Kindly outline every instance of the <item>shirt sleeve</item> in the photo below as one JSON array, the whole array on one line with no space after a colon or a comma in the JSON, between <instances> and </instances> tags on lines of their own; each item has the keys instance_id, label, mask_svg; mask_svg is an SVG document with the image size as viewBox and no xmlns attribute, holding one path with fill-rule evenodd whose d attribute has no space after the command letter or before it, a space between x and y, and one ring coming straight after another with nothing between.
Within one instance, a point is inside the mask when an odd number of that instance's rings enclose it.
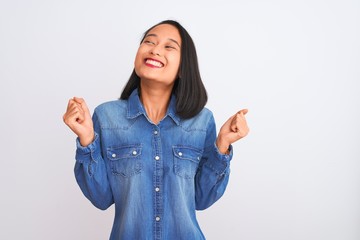
<instances>
[{"instance_id":1,"label":"shirt sleeve","mask_svg":"<svg viewBox=\"0 0 360 240\"><path fill-rule=\"evenodd\" d=\"M104 210L113 204L113 197L107 175L107 171L105 162L102 156L101 149L101 130L96 113L94 113L93 120L95 135L94 141L86 147L81 146L79 138L76 139L76 143L77 147L76 152L76 161L74 171L76 180L80 188L85 196L91 201L93 205L100 209Z\"/></svg>"},{"instance_id":2,"label":"shirt sleeve","mask_svg":"<svg viewBox=\"0 0 360 240\"><path fill-rule=\"evenodd\" d=\"M216 128L214 119L212 114L208 124L206 138L206 142L205 146L204 153L200 162L198 171L196 175L195 191L196 209L201 210L205 209L209 207L219 199L224 193L228 183L230 171L230 161L233 155L233 150L231 145L229 148L229 154L224 154L220 153L215 143L216 139Z\"/></svg>"}]
</instances>

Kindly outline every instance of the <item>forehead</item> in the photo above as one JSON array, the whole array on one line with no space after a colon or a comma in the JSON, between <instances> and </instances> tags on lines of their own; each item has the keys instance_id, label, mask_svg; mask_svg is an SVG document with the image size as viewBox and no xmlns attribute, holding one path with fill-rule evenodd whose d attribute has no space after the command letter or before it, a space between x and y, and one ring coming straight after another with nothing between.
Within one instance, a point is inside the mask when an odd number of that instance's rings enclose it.
<instances>
[{"instance_id":1,"label":"forehead","mask_svg":"<svg viewBox=\"0 0 360 240\"><path fill-rule=\"evenodd\" d=\"M169 24L162 24L155 27L148 32L147 35L151 34L151 35L155 34L156 36L160 38L171 39L175 40L179 43L181 44L181 37L177 28Z\"/></svg>"}]
</instances>

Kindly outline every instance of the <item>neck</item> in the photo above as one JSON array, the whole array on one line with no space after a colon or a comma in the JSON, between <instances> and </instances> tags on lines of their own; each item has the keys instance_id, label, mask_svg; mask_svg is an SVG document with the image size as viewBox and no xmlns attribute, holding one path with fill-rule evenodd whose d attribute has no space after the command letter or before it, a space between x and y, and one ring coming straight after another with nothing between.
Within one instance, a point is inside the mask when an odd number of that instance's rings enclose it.
<instances>
[{"instance_id":1,"label":"neck","mask_svg":"<svg viewBox=\"0 0 360 240\"><path fill-rule=\"evenodd\" d=\"M172 90L172 86L166 88L152 87L145 84L142 84L142 80L141 82L141 88L140 99L145 109L146 113L148 117L154 124L158 124L164 117L167 111L170 100Z\"/></svg>"}]
</instances>

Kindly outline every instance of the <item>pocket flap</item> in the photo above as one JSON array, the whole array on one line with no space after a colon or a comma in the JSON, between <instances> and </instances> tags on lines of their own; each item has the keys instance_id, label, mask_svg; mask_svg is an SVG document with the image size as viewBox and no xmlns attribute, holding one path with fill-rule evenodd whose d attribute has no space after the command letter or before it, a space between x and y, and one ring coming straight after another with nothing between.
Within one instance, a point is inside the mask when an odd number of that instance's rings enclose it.
<instances>
[{"instance_id":1,"label":"pocket flap","mask_svg":"<svg viewBox=\"0 0 360 240\"><path fill-rule=\"evenodd\" d=\"M201 158L202 154L202 150L194 148L195 147L181 146L173 146L173 152L176 157L182 159L191 160L197 162L199 162Z\"/></svg>"},{"instance_id":2,"label":"pocket flap","mask_svg":"<svg viewBox=\"0 0 360 240\"><path fill-rule=\"evenodd\" d=\"M125 145L127 146L110 147L108 148L107 153L107 158L114 161L126 158L135 158L142 154L141 153L142 148L141 145Z\"/></svg>"}]
</instances>

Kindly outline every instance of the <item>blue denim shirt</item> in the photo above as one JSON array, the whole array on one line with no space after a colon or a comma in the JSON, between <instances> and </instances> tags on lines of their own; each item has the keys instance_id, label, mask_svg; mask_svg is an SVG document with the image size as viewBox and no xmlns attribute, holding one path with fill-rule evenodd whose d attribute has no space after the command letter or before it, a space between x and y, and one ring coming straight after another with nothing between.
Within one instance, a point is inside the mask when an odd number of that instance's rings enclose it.
<instances>
[{"instance_id":1,"label":"blue denim shirt","mask_svg":"<svg viewBox=\"0 0 360 240\"><path fill-rule=\"evenodd\" d=\"M86 147L82 147L77 139L75 173L76 179L83 193L97 208L105 210L114 203L115 207L115 216L110 239L135 240L155 239L174 240L178 239L189 240L205 239L197 221L195 211L208 208L223 195L229 179L229 166L232 155L232 147L229 155L220 154L215 144L216 136L216 128L212 113L205 108L193 118L184 120L176 114L176 99L172 95L166 116L156 125L148 118L139 98L137 89L127 100L118 100L102 104L95 109L93 116L95 135L94 141Z\"/></svg>"}]
</instances>

